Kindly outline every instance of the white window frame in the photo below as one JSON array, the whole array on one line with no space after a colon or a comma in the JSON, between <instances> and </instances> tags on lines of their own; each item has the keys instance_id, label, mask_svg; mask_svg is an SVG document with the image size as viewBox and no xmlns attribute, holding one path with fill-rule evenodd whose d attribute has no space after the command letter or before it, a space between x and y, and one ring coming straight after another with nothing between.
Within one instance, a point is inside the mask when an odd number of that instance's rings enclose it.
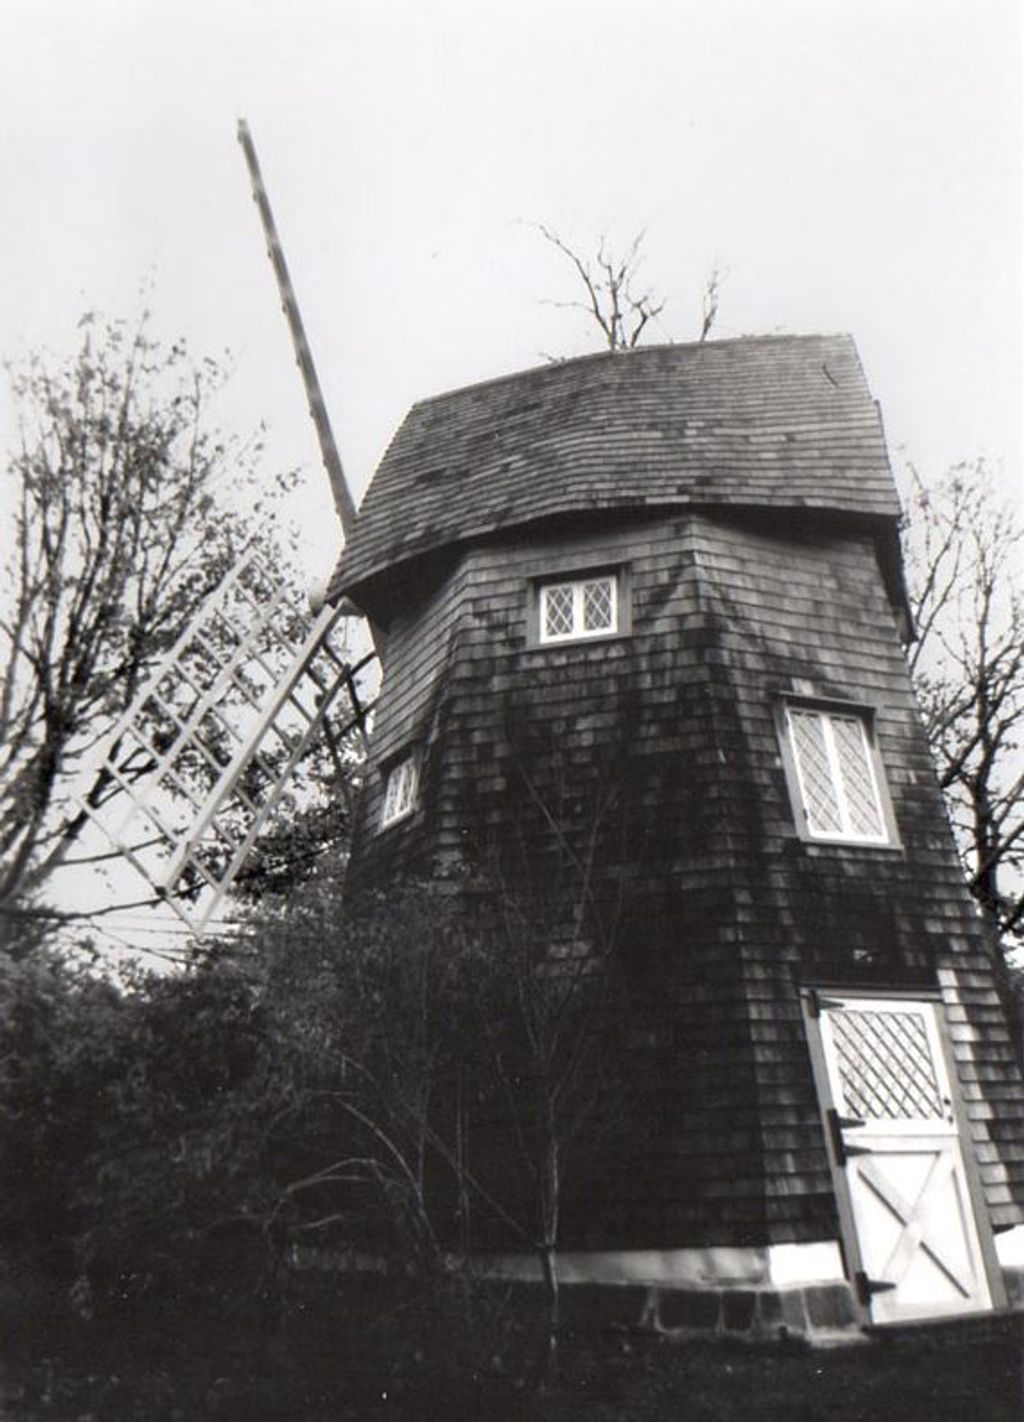
<instances>
[{"instance_id":1,"label":"white window frame","mask_svg":"<svg viewBox=\"0 0 1024 1422\"><path fill-rule=\"evenodd\" d=\"M393 764L386 774L380 820L380 829L385 829L409 816L417 806L419 783L419 759L417 753L410 753Z\"/></svg>"},{"instance_id":2,"label":"white window frame","mask_svg":"<svg viewBox=\"0 0 1024 1422\"><path fill-rule=\"evenodd\" d=\"M621 574L614 570L589 573L577 576L546 579L537 586L538 643L542 645L553 645L584 640L593 640L617 635L621 629L621 601L620 590ZM584 628L585 588L596 583L603 583L609 585L611 597L611 626L594 629ZM569 631L557 633L548 632L546 628L548 598L554 591L568 588L572 590L572 624Z\"/></svg>"},{"instance_id":3,"label":"white window frame","mask_svg":"<svg viewBox=\"0 0 1024 1422\"><path fill-rule=\"evenodd\" d=\"M874 731L874 716L871 709L851 703L810 701L792 698L783 703L780 730L784 764L798 832L808 842L888 847L898 847L899 842L885 775ZM821 829L813 824L809 807L811 799L806 790L805 775L792 717L793 713L819 716L822 725L824 746L841 825L837 830ZM862 749L880 829L876 834L859 831L853 825L848 795L835 738L834 723L836 719L853 721L859 726Z\"/></svg>"}]
</instances>

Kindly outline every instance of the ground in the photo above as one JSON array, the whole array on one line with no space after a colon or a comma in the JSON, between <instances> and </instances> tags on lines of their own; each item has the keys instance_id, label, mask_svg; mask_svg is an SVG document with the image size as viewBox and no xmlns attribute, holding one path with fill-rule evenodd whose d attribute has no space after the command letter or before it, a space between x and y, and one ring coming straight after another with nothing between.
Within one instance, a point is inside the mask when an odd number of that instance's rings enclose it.
<instances>
[{"instance_id":1,"label":"ground","mask_svg":"<svg viewBox=\"0 0 1024 1422\"><path fill-rule=\"evenodd\" d=\"M460 1396L446 1385L443 1397L428 1388L398 1396L383 1377L378 1391L362 1385L358 1404L324 1358L319 1367L296 1370L267 1358L263 1368L211 1377L197 1354L190 1360L160 1346L125 1357L123 1373L112 1373L110 1354L94 1374L75 1373L59 1358L23 1358L0 1376L0 1422L231 1422L371 1422L387 1418L400 1422L496 1422L502 1418L537 1422L747 1422L985 1422L1020 1422L1024 1415L1022 1383L1023 1318L1015 1314L964 1327L926 1329L829 1349L804 1349L794 1344L756 1347L712 1342L664 1343L622 1336L568 1346L546 1388L531 1399L507 1393L500 1398L467 1384Z\"/></svg>"},{"instance_id":2,"label":"ground","mask_svg":"<svg viewBox=\"0 0 1024 1422\"><path fill-rule=\"evenodd\" d=\"M600 1401L565 1400L561 1410L537 1412L546 1422L585 1415L589 1422L731 1422L893 1422L1020 1422L1024 1415L1022 1359L1024 1335L1019 1319L1005 1320L982 1336L973 1331L952 1337L943 1331L889 1340L877 1340L824 1350L760 1348L705 1344L661 1349L634 1373L616 1368L619 1395Z\"/></svg>"}]
</instances>

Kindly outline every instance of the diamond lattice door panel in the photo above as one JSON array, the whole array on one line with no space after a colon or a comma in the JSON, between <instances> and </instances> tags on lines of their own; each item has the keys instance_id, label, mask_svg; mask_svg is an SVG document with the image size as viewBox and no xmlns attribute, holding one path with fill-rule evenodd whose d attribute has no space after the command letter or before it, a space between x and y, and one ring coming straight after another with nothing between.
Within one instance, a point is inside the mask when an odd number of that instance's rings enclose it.
<instances>
[{"instance_id":1,"label":"diamond lattice door panel","mask_svg":"<svg viewBox=\"0 0 1024 1422\"><path fill-rule=\"evenodd\" d=\"M943 1098L927 1028L927 1020L922 1009L850 1008L832 1012L828 1019L844 1112L874 1122L913 1120L943 1121L948 1117L949 1097Z\"/></svg>"},{"instance_id":2,"label":"diamond lattice door panel","mask_svg":"<svg viewBox=\"0 0 1024 1422\"><path fill-rule=\"evenodd\" d=\"M848 1259L857 1263L851 1271L873 1322L882 1323L973 1312L993 1307L982 1241L989 1224L976 1216L936 1015L939 1007L931 1002L849 997L824 1004L818 1023L824 1068L823 1093L836 1166L844 1196Z\"/></svg>"}]
</instances>

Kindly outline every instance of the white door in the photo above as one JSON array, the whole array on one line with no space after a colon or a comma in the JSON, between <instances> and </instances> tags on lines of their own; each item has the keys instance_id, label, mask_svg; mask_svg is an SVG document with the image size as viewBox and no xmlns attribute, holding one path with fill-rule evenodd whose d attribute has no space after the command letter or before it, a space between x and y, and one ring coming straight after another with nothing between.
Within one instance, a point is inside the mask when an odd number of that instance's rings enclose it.
<instances>
[{"instance_id":1,"label":"white door","mask_svg":"<svg viewBox=\"0 0 1024 1422\"><path fill-rule=\"evenodd\" d=\"M818 999L821 1042L827 1079L827 1115L834 1161L847 1196L841 1211L854 1233L855 1283L874 1323L882 1323L983 1310L993 1307L980 1231L989 1225L976 1219L934 1004L928 1001L832 995Z\"/></svg>"}]
</instances>

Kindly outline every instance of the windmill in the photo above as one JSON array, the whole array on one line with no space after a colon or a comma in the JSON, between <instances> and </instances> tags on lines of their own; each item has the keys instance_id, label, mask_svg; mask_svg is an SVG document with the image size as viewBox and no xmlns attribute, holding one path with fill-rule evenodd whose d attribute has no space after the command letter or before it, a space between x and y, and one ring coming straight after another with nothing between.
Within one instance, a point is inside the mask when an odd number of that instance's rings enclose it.
<instances>
[{"instance_id":1,"label":"windmill","mask_svg":"<svg viewBox=\"0 0 1024 1422\"><path fill-rule=\"evenodd\" d=\"M341 784L345 784L346 761L363 746L373 693L377 660L362 620L346 602L321 607L311 619L295 590L254 550L248 551L196 613L111 732L88 766L89 784L100 774L106 789L98 801L78 797L87 816L195 934L209 927L262 831L296 809L296 770L315 745L325 742ZM355 512L249 130L242 119L238 133L343 535L350 534Z\"/></svg>"},{"instance_id":2,"label":"windmill","mask_svg":"<svg viewBox=\"0 0 1024 1422\"><path fill-rule=\"evenodd\" d=\"M329 593L353 600L380 628L384 674L346 880L350 902L407 878L444 885L446 924L462 913L477 939L502 944L502 916L519 915L538 947L530 986L587 959L609 989L575 1040L590 1040L594 1111L559 1173L557 1228L543 1243L566 1284L607 1288L607 1319L670 1331L811 1332L989 1310L1006 1301L998 1241L1024 1237L1024 1090L997 990L997 955L963 883L899 640L909 632L898 535L899 509L879 415L850 336L806 334L657 346L572 359L436 395L412 407L372 479ZM535 1218L538 1155L516 1175L516 1112L496 1090L457 1137L484 1183L519 1218ZM465 1247L496 1261L504 1277L539 1280L543 1267L496 1218L478 1212ZM473 916L486 900L499 908L482 930ZM438 1130L453 1113L439 1100Z\"/></svg>"},{"instance_id":3,"label":"windmill","mask_svg":"<svg viewBox=\"0 0 1024 1422\"><path fill-rule=\"evenodd\" d=\"M164 857L156 887L180 907L193 891L220 898L267 819L286 807L295 769L309 745L362 734L372 661L326 650L353 605L381 632L386 668L347 880L352 899L406 877L444 882L446 923L502 885L535 885L554 911L538 934L543 974L567 947L576 963L612 924L612 949L593 962L615 979L615 1011L597 1025L601 1060L614 1063L614 1091L599 1126L574 1143L578 1160L559 1202L559 1236L543 1243L569 1282L609 1288L621 1323L685 1332L816 1332L990 1311L1007 1301L999 1239L1024 1235L1024 1090L997 990L995 950L963 884L899 642L909 628L897 533L900 514L880 420L851 338L833 335L750 338L602 354L522 372L419 402L378 467L355 528L326 414L248 133L240 136L347 542L329 593L334 608L289 644L285 604L259 560L240 569L197 619L137 710L150 730L123 723L122 819L106 831L121 843L140 833L158 840ZM484 1187L520 1205L530 1178L509 1168L510 1112L483 1098L468 1125L439 1091L431 1124L448 1160L465 1148ZM537 1279L538 1259L514 1250L496 1215L461 1220L461 1240L507 1278ZM569 861L582 866L585 894L560 898ZM181 804L180 822L165 821L165 799Z\"/></svg>"}]
</instances>

